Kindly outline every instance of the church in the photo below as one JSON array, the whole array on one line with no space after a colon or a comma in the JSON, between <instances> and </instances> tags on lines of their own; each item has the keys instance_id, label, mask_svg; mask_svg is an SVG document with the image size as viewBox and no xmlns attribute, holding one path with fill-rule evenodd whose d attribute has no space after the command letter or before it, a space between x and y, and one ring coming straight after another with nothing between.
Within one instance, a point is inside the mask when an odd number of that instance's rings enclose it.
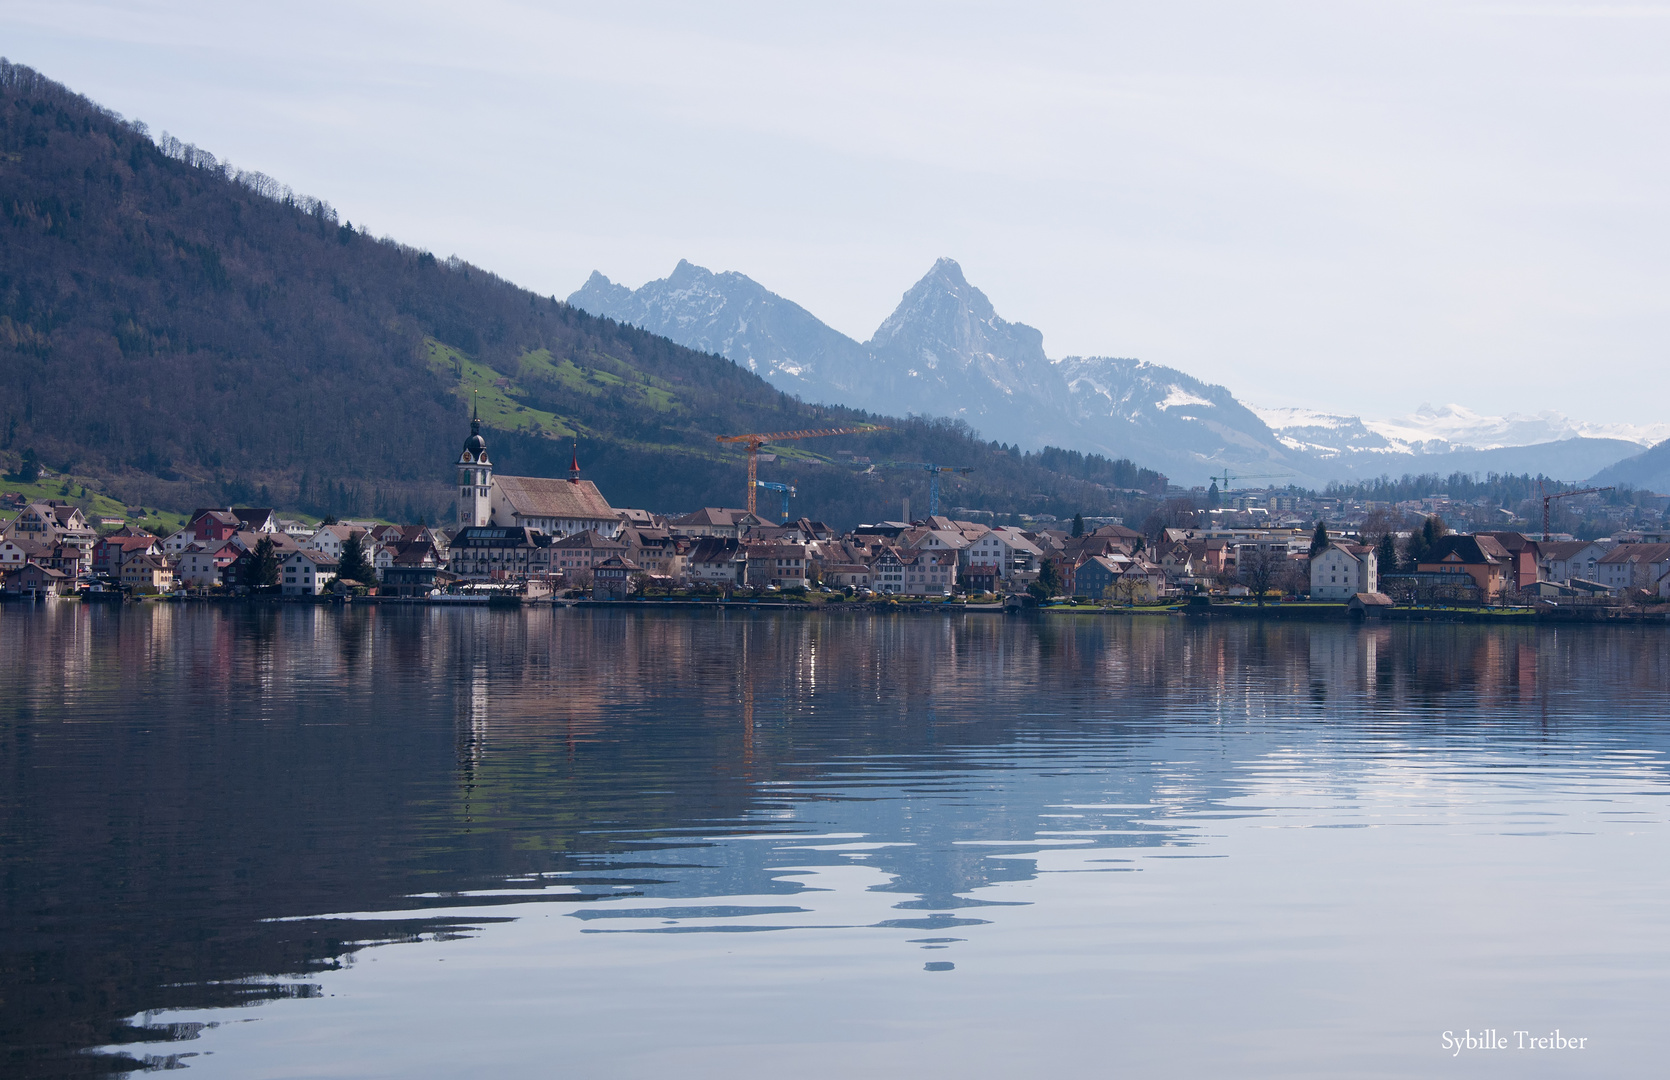
<instances>
[{"instance_id":1,"label":"church","mask_svg":"<svg viewBox=\"0 0 1670 1080\"><path fill-rule=\"evenodd\" d=\"M503 526L532 528L556 539L591 530L611 539L622 529L622 520L592 482L581 479L576 450L567 479L506 476L494 475L478 414L472 417L471 431L458 462L459 509L458 520L459 527Z\"/></svg>"}]
</instances>

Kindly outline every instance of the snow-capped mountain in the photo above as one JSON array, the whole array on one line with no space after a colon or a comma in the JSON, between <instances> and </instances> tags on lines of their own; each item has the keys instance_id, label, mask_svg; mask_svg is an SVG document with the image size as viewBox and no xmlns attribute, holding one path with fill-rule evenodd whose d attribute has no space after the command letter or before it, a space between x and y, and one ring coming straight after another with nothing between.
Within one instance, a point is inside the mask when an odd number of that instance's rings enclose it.
<instances>
[{"instance_id":1,"label":"snow-capped mountain","mask_svg":"<svg viewBox=\"0 0 1670 1080\"><path fill-rule=\"evenodd\" d=\"M800 307L737 272L715 273L681 259L671 275L632 291L595 271L582 288L568 298L569 303L591 313L634 325L689 347L727 357L781 389L810 400L837 401L866 408L855 399L863 391L869 360L867 350Z\"/></svg>"},{"instance_id":2,"label":"snow-capped mountain","mask_svg":"<svg viewBox=\"0 0 1670 1080\"><path fill-rule=\"evenodd\" d=\"M1386 419L1367 419L1293 408L1255 408L1255 412L1291 447L1328 455L1355 452L1388 453L1439 453L1519 447L1575 439L1620 441L1646 448L1670 437L1670 424L1640 425L1583 423L1554 411L1547 411L1531 416L1514 413L1503 416L1482 415L1455 404L1441 406L1423 405L1411 415Z\"/></svg>"},{"instance_id":3,"label":"snow-capped mountain","mask_svg":"<svg viewBox=\"0 0 1670 1080\"><path fill-rule=\"evenodd\" d=\"M1226 469L1241 478L1319 487L1329 480L1410 472L1524 471L1580 480L1670 434L1670 424L1640 429L1579 424L1559 414L1482 416L1455 405L1422 408L1411 416L1381 421L1298 409L1251 409L1222 386L1207 384L1180 371L1132 359L1047 356L1040 330L1004 320L952 259L940 259L904 296L867 344L856 342L739 272L716 273L682 260L670 276L631 290L596 273L568 299L572 305L732 359L789 393L891 415L912 414L963 419L986 438L1031 449L1052 445L1132 459L1186 484L1204 484L1212 473Z\"/></svg>"}]
</instances>

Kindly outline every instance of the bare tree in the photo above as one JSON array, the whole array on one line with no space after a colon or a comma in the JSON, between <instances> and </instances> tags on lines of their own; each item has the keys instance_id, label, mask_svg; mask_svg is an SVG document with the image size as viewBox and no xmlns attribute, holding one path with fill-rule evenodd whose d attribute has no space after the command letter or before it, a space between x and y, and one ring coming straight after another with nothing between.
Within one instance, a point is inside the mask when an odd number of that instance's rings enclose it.
<instances>
[{"instance_id":1,"label":"bare tree","mask_svg":"<svg viewBox=\"0 0 1670 1080\"><path fill-rule=\"evenodd\" d=\"M1261 545L1248 544L1238 547L1238 573L1241 580L1254 593L1258 606L1264 606L1267 592L1275 586L1286 561L1285 556L1270 550Z\"/></svg>"}]
</instances>

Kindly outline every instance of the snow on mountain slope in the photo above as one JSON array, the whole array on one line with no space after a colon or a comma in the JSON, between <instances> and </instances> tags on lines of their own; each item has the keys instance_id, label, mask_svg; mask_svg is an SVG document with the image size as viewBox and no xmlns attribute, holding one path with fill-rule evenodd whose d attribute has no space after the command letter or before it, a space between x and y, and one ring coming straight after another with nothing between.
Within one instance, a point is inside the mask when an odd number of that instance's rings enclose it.
<instances>
[{"instance_id":1,"label":"snow on mountain slope","mask_svg":"<svg viewBox=\"0 0 1670 1080\"><path fill-rule=\"evenodd\" d=\"M1251 409L1222 386L1207 384L1175 369L1131 359L1077 356L1051 361L1040 330L1001 318L988 296L968 282L956 261L942 258L909 290L867 343L860 344L739 272L716 273L682 260L669 276L632 291L596 273L568 301L584 310L628 322L687 346L723 355L805 400L838 403L888 415L914 414L962 419L986 438L1031 449L1054 445L1121 457L1164 471L1177 483L1200 484L1220 469L1308 486L1363 476L1476 468L1540 472L1575 480L1670 433L1670 424L1638 428L1582 424L1557 414L1485 416L1456 405L1424 406L1408 417L1378 420L1300 409Z\"/></svg>"},{"instance_id":2,"label":"snow on mountain slope","mask_svg":"<svg viewBox=\"0 0 1670 1080\"><path fill-rule=\"evenodd\" d=\"M1577 422L1555 411L1545 411L1534 416L1512 413L1505 416L1482 415L1455 403L1439 407L1424 405L1408 416L1388 419L1367 419L1294 408L1253 408L1288 445L1326 454L1342 454L1365 451L1380 453L1440 453L1461 450L1487 450L1535 445L1577 438L1627 441L1646 447L1670 437L1670 424L1636 425Z\"/></svg>"},{"instance_id":3,"label":"snow on mountain slope","mask_svg":"<svg viewBox=\"0 0 1670 1080\"><path fill-rule=\"evenodd\" d=\"M809 312L737 272L716 273L682 260L667 278L651 282L636 291L612 282L597 271L567 302L591 313L635 325L686 346L725 356L784 390L810 400L833 401L868 409L874 405L862 401L869 356L862 346L824 324Z\"/></svg>"}]
</instances>

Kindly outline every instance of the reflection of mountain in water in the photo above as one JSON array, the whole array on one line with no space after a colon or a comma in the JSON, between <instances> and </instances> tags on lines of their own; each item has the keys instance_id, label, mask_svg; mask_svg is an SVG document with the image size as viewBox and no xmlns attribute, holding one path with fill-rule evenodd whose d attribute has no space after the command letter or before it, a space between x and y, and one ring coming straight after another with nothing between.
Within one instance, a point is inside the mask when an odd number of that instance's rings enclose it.
<instances>
[{"instance_id":1,"label":"reflection of mountain in water","mask_svg":"<svg viewBox=\"0 0 1670 1080\"><path fill-rule=\"evenodd\" d=\"M971 890L1034 873L1027 858L999 858L971 841L1036 841L1042 818L1071 803L1117 804L1142 835L1106 840L1117 846L1187 845L1189 815L1246 791L1245 764L1301 744L1432 742L1463 717L1525 740L1561 730L1571 711L1670 685L1658 639L1630 632L1476 628L1208 625L1155 617L1021 621L987 617L818 616L158 606L96 611L66 606L1 609L0 776L0 840L7 854L0 901L0 1037L8 1076L44 1072L43 1055L137 1037L121 1021L141 1010L237 1004L253 997L308 993L308 976L374 939L436 930L423 911L457 903L447 895L550 872L572 889L560 899L592 906L624 884L666 898L794 892L799 885L772 877L773 845L708 839L770 832L861 833L910 845L869 851L865 864L887 874L899 918L1000 918L966 904ZM348 911L409 911L406 922L265 921Z\"/></svg>"}]
</instances>

